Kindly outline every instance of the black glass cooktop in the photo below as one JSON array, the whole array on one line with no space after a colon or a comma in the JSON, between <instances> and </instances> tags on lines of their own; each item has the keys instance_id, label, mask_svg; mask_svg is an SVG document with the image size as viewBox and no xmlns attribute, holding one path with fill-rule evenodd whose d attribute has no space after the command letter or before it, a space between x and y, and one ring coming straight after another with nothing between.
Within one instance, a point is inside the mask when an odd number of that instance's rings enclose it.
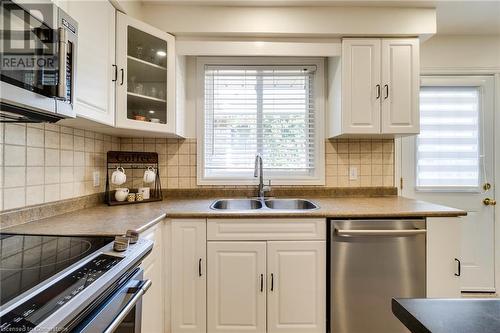
<instances>
[{"instance_id":1,"label":"black glass cooktop","mask_svg":"<svg viewBox=\"0 0 500 333\"><path fill-rule=\"evenodd\" d=\"M20 235L6 234L0 234L0 304L3 305L19 295L35 286L87 256L114 240L108 237L86 237L52 236Z\"/></svg>"}]
</instances>

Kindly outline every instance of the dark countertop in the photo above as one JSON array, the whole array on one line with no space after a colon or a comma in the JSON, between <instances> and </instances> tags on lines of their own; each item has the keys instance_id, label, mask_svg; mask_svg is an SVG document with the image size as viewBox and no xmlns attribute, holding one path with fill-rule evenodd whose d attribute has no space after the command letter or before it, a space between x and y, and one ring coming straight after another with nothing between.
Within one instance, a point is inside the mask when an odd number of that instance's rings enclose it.
<instances>
[{"instance_id":1,"label":"dark countertop","mask_svg":"<svg viewBox=\"0 0 500 333\"><path fill-rule=\"evenodd\" d=\"M413 333L500 333L500 299L486 298L476 299L392 299L392 311L399 320Z\"/></svg>"}]
</instances>

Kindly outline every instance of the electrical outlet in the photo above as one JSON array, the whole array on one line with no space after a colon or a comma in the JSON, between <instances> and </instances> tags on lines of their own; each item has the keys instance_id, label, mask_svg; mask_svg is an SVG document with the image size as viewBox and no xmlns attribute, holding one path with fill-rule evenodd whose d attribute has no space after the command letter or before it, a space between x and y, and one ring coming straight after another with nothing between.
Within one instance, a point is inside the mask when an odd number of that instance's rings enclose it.
<instances>
[{"instance_id":1,"label":"electrical outlet","mask_svg":"<svg viewBox=\"0 0 500 333\"><path fill-rule=\"evenodd\" d=\"M349 180L357 180L358 178L358 168L354 166L351 166L349 169Z\"/></svg>"},{"instance_id":2,"label":"electrical outlet","mask_svg":"<svg viewBox=\"0 0 500 333\"><path fill-rule=\"evenodd\" d=\"M93 174L93 186L96 187L100 185L100 172L98 171L94 171Z\"/></svg>"}]
</instances>

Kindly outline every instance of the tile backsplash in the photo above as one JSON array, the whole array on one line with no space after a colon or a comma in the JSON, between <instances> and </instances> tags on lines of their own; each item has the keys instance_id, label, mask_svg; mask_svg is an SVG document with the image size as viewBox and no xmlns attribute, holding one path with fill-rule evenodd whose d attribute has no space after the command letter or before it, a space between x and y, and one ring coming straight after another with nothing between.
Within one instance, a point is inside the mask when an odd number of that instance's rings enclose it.
<instances>
[{"instance_id":1,"label":"tile backsplash","mask_svg":"<svg viewBox=\"0 0 500 333\"><path fill-rule=\"evenodd\" d=\"M394 140L390 139L379 140L371 139L364 140L356 139L337 139L325 141L326 187L350 187L393 186L394 160ZM120 138L120 149L124 151L156 151L159 155L160 173L162 188L177 188L182 189L204 187L217 187L232 188L249 186L197 186L196 181L196 168L197 156L196 139L184 139ZM349 170L350 166L358 167L358 180L349 180ZM141 183L142 173L135 174L132 186L137 188Z\"/></svg>"},{"instance_id":2,"label":"tile backsplash","mask_svg":"<svg viewBox=\"0 0 500 333\"><path fill-rule=\"evenodd\" d=\"M105 179L105 153L109 150L118 150L120 145L119 138L92 132L51 124L0 124L0 210L5 210L71 198L104 191ZM99 172L99 186L93 187L93 175L95 171Z\"/></svg>"},{"instance_id":3,"label":"tile backsplash","mask_svg":"<svg viewBox=\"0 0 500 333\"><path fill-rule=\"evenodd\" d=\"M159 155L160 172L162 188L179 189L218 187L230 188L251 186L197 186L196 181L197 143L195 139L137 138L120 138L84 130L52 124L0 124L0 211L77 197L104 191L106 172L106 151L111 150L136 151L156 151ZM394 186L393 176L394 170L394 141L390 139L379 140L373 139L362 140L356 139L325 140L326 187L365 187ZM124 187L142 187L143 170L135 170ZM349 180L349 166L356 166L358 170L358 180ZM99 186L93 186L93 172L99 172Z\"/></svg>"}]
</instances>

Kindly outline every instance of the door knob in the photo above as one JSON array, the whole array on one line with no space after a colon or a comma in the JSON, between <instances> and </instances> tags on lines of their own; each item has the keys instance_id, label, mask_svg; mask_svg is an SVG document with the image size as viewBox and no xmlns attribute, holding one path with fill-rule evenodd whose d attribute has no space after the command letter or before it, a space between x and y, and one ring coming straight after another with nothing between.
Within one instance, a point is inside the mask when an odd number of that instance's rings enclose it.
<instances>
[{"instance_id":1,"label":"door knob","mask_svg":"<svg viewBox=\"0 0 500 333\"><path fill-rule=\"evenodd\" d=\"M484 206L485 205L494 205L492 206L496 205L496 200L488 198L487 198L483 199Z\"/></svg>"}]
</instances>

